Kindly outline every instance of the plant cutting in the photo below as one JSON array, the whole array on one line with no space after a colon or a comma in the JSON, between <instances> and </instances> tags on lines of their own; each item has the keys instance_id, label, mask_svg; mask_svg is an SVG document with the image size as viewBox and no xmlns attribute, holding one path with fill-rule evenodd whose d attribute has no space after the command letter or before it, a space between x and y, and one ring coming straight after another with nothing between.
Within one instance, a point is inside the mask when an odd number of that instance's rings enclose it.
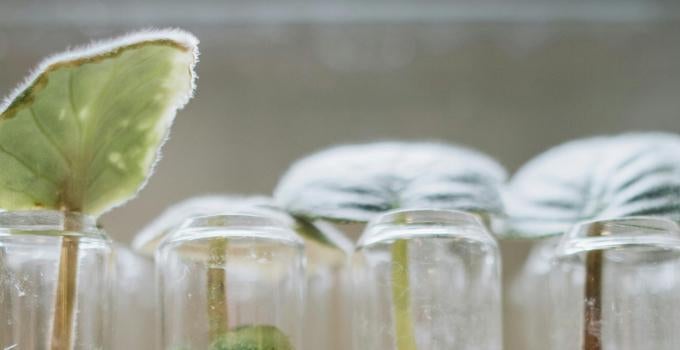
<instances>
[{"instance_id":1,"label":"plant cutting","mask_svg":"<svg viewBox=\"0 0 680 350\"><path fill-rule=\"evenodd\" d=\"M351 242L331 226L320 221L308 222L302 218L293 216L278 206L272 198L258 195L248 196L214 194L188 198L169 207L137 234L132 243L133 249L145 255L153 255L159 243L186 220L192 217L229 213L255 214L272 217L290 226L301 236L312 243L333 247L337 247L345 251L350 250Z\"/></svg>"},{"instance_id":2,"label":"plant cutting","mask_svg":"<svg viewBox=\"0 0 680 350\"><path fill-rule=\"evenodd\" d=\"M573 235L602 240L605 235L628 231L611 227L630 227L629 223L614 225L609 221L628 218L648 217L678 221L680 216L680 137L665 133L632 133L613 136L605 136L573 141L554 148L537 157L522 167L510 182L506 205L510 218L508 237L535 238L559 235L568 231L579 222L591 222ZM583 350L598 350L603 348L603 308L604 271L606 249L589 249L584 252L584 269L585 277L581 299L585 301L580 327L583 331L581 345ZM652 230L657 224L643 220L644 225L638 226L642 233ZM557 249L563 251L570 237L565 237Z\"/></svg>"},{"instance_id":3,"label":"plant cutting","mask_svg":"<svg viewBox=\"0 0 680 350\"><path fill-rule=\"evenodd\" d=\"M225 214L244 214L270 217L284 224L298 234L305 242L305 254L308 260L307 275L308 300L306 304L315 303L307 307L306 334L302 342L310 347L321 341L323 345L331 342L328 338L317 339L323 335L334 331L331 317L321 317L327 305L316 305L314 295L323 293L323 304L333 302L326 299L331 293L327 290L319 291L318 281L326 279L325 268L335 269L344 265L346 252L351 244L336 230L329 225L322 222L309 222L292 216L276 206L272 199L264 196L245 196L210 195L190 198L170 207L138 234L133 243L135 249L145 254L151 254L156 250L160 242L179 228L183 223L192 218ZM217 237L212 238L207 253L207 275L204 280L207 299L206 310L210 332L210 340L216 349L233 349L237 341L226 339L232 337L250 339L256 334L260 334L261 348L254 345L253 349L271 349L267 346L278 344L275 349L288 349L291 345L282 331L270 324L239 325L237 321L229 323L230 305L236 308L245 307L234 301L229 302L229 290L243 289L250 282L228 281L226 277L229 269L229 238Z\"/></svg>"},{"instance_id":4,"label":"plant cutting","mask_svg":"<svg viewBox=\"0 0 680 350\"><path fill-rule=\"evenodd\" d=\"M257 214L225 212L220 214L194 217L188 219L161 242L156 253L159 297L161 308L161 344L164 349L259 349L268 344L275 349L300 348L303 316L302 312L304 285L304 243L288 226L271 217Z\"/></svg>"},{"instance_id":5,"label":"plant cutting","mask_svg":"<svg viewBox=\"0 0 680 350\"><path fill-rule=\"evenodd\" d=\"M455 209L473 213L486 219L501 216L503 212L499 189L505 178L505 172L501 166L489 157L475 151L460 147L435 143L381 142L366 144L341 146L322 151L302 159L295 163L281 179L274 193L275 198L281 206L295 215L310 219L321 219L339 222L366 222L379 215L395 209ZM412 303L410 248L406 239L395 238L390 244L391 270L390 274L393 329L387 329L397 350L414 350L418 348ZM378 348L362 342L363 347ZM409 218L410 214L406 213L400 217ZM500 339L490 339L494 343ZM382 329L389 326L381 325Z\"/></svg>"},{"instance_id":6,"label":"plant cutting","mask_svg":"<svg viewBox=\"0 0 680 350\"><path fill-rule=\"evenodd\" d=\"M8 211L49 210L87 215L95 218L133 198L148 180L176 113L192 96L195 84L194 67L197 61L197 39L190 34L179 30L162 30L136 33L112 40L99 42L47 58L0 106L0 162L3 170L0 174L0 207ZM78 316L74 312L78 292L79 240L77 236L64 235L62 239L49 349L69 350L78 346L73 330ZM77 221L66 220L64 231L78 231L80 225Z\"/></svg>"}]
</instances>

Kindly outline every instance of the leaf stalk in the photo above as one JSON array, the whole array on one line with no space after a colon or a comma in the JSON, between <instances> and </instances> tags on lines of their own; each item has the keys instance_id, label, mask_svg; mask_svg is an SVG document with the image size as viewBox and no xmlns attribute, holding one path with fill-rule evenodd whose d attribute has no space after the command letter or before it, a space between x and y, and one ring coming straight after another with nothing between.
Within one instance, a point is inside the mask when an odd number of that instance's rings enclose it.
<instances>
[{"instance_id":1,"label":"leaf stalk","mask_svg":"<svg viewBox=\"0 0 680 350\"><path fill-rule=\"evenodd\" d=\"M78 237L64 235L61 242L59 268L54 308L54 315L50 350L70 350L73 346L73 337L75 322L75 302L77 290L77 284L79 241Z\"/></svg>"},{"instance_id":2,"label":"leaf stalk","mask_svg":"<svg viewBox=\"0 0 680 350\"><path fill-rule=\"evenodd\" d=\"M397 350L417 350L414 333L411 309L411 303L409 281L409 270L408 266L409 260L407 240L396 240L392 247L392 289L393 311L396 327L396 342Z\"/></svg>"},{"instance_id":3,"label":"leaf stalk","mask_svg":"<svg viewBox=\"0 0 680 350\"><path fill-rule=\"evenodd\" d=\"M207 277L207 285L209 333L211 343L228 331L229 320L228 315L227 282L225 269L226 261L227 238L217 238L210 242L209 251Z\"/></svg>"}]
</instances>

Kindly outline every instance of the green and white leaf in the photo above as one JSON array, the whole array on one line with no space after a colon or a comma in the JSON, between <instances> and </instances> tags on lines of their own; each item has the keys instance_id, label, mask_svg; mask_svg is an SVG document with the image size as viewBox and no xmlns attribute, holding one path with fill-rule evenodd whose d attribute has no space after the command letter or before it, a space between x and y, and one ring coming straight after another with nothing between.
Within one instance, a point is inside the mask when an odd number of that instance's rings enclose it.
<instances>
[{"instance_id":1,"label":"green and white leaf","mask_svg":"<svg viewBox=\"0 0 680 350\"><path fill-rule=\"evenodd\" d=\"M48 58L0 107L0 207L9 210L51 209L82 212L96 216L133 198L147 180L158 157L159 150L167 136L177 110L185 105L193 94L195 75L193 71L197 60L197 40L190 34L177 30L135 33L119 39L98 43Z\"/></svg>"},{"instance_id":2,"label":"green and white leaf","mask_svg":"<svg viewBox=\"0 0 680 350\"><path fill-rule=\"evenodd\" d=\"M319 152L296 162L281 179L275 191L275 199L287 210L300 216L333 220L367 222L376 214L399 208L456 209L498 215L503 213L500 189L507 175L502 166L486 155L466 148L436 143L400 142L380 142L367 144L340 146Z\"/></svg>"},{"instance_id":3,"label":"green and white leaf","mask_svg":"<svg viewBox=\"0 0 680 350\"><path fill-rule=\"evenodd\" d=\"M210 345L210 350L294 350L288 337L282 332L274 326L242 326L228 332L220 337Z\"/></svg>"},{"instance_id":4,"label":"green and white leaf","mask_svg":"<svg viewBox=\"0 0 680 350\"><path fill-rule=\"evenodd\" d=\"M273 218L290 227L306 240L310 240L333 247L337 247L346 252L351 251L351 243L336 229L330 225L319 221L309 222L301 218L295 218L277 206L271 198L263 196L240 196L218 195L208 195L189 198L168 208L137 235L132 243L133 248L143 254L152 256L155 250L162 240L186 220L192 217L223 214L245 214L260 215Z\"/></svg>"},{"instance_id":5,"label":"green and white leaf","mask_svg":"<svg viewBox=\"0 0 680 350\"><path fill-rule=\"evenodd\" d=\"M634 216L654 216L670 218L676 221L680 220L680 136L664 133L632 133L615 136L605 136L572 141L549 150L529 162L519 170L510 183L506 198L506 205L510 218L510 235L525 237L536 237L561 234L579 221Z\"/></svg>"}]
</instances>

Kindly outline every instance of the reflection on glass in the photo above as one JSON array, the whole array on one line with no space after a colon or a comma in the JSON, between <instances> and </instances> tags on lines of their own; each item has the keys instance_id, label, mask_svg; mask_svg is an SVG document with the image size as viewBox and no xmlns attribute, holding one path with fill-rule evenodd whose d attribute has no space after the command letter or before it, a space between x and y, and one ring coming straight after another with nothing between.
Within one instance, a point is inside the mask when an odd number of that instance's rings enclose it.
<instances>
[{"instance_id":1,"label":"reflection on glass","mask_svg":"<svg viewBox=\"0 0 680 350\"><path fill-rule=\"evenodd\" d=\"M517 277L512 281L509 292L511 312L513 312L513 328L520 334L516 334L517 343L521 350L541 350L550 349L551 330L549 326L551 303L549 288L549 280L551 265L559 239L553 238L537 242L533 247L525 264Z\"/></svg>"},{"instance_id":2,"label":"reflection on glass","mask_svg":"<svg viewBox=\"0 0 680 350\"><path fill-rule=\"evenodd\" d=\"M501 350L500 258L496 242L477 218L470 214L452 211L414 210L390 212L378 218L369 225L361 239L353 260L354 302L354 349L391 350L431 350L446 349L475 350Z\"/></svg>"},{"instance_id":3,"label":"reflection on glass","mask_svg":"<svg viewBox=\"0 0 680 350\"><path fill-rule=\"evenodd\" d=\"M137 254L121 244L114 244L115 276L113 303L113 327L112 350L155 349L158 335L156 292L154 264L151 259Z\"/></svg>"},{"instance_id":4,"label":"reflection on glass","mask_svg":"<svg viewBox=\"0 0 680 350\"><path fill-rule=\"evenodd\" d=\"M305 333L303 339L304 349L347 350L351 343L347 332L350 326L349 318L351 314L349 301L351 297L350 283L347 266L351 243L343 234L329 224L321 222L316 222L313 224L325 234L325 238L321 240L304 237L305 243L306 270L305 277L306 281L305 302L305 321L304 325Z\"/></svg>"},{"instance_id":5,"label":"reflection on glass","mask_svg":"<svg viewBox=\"0 0 680 350\"><path fill-rule=\"evenodd\" d=\"M156 259L159 278L159 291L161 306L161 349L208 350L232 349L237 344L248 349L260 350L277 349L284 350L301 349L303 324L304 261L302 241L286 225L265 217L252 215L217 215L190 219L178 230L165 239L158 249Z\"/></svg>"},{"instance_id":6,"label":"reflection on glass","mask_svg":"<svg viewBox=\"0 0 680 350\"><path fill-rule=\"evenodd\" d=\"M29 212L0 212L0 349L62 350L109 349L110 325L109 321L111 289L111 244L104 232L97 228L93 218L76 214L53 211L33 211Z\"/></svg>"},{"instance_id":7,"label":"reflection on glass","mask_svg":"<svg viewBox=\"0 0 680 350\"><path fill-rule=\"evenodd\" d=\"M680 348L680 258L680 228L674 222L663 219L645 218L628 218L588 222L578 225L560 240L551 274L550 281L553 308L550 313L553 317L551 326L553 337L550 348L557 350L635 350L644 349L667 350Z\"/></svg>"}]
</instances>

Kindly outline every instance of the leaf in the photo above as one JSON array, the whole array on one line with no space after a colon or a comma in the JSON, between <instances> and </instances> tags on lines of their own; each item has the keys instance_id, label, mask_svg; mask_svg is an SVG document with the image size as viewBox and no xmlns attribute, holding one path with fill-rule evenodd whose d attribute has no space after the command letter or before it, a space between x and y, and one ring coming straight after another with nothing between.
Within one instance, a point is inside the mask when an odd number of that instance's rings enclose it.
<instances>
[{"instance_id":1,"label":"leaf","mask_svg":"<svg viewBox=\"0 0 680 350\"><path fill-rule=\"evenodd\" d=\"M556 147L536 157L521 168L510 182L506 200L511 223L511 235L522 237L536 237L560 234L567 230L574 224L584 220L605 219L634 216L658 216L680 221L680 136L664 133L631 133L614 136L605 136L573 141Z\"/></svg>"},{"instance_id":2,"label":"leaf","mask_svg":"<svg viewBox=\"0 0 680 350\"><path fill-rule=\"evenodd\" d=\"M294 164L279 182L274 195L276 199L286 209L298 216L344 221L366 222L378 213L398 208L455 209L489 213L500 215L503 211L499 192L506 175L504 169L489 156L461 147L433 143L381 142L365 144L341 146L325 150L302 159Z\"/></svg>"},{"instance_id":3,"label":"leaf","mask_svg":"<svg viewBox=\"0 0 680 350\"><path fill-rule=\"evenodd\" d=\"M210 350L292 350L293 348L287 336L274 326L263 326L245 326L239 327L221 336L210 346Z\"/></svg>"},{"instance_id":4,"label":"leaf","mask_svg":"<svg viewBox=\"0 0 680 350\"><path fill-rule=\"evenodd\" d=\"M195 76L193 69L197 60L197 40L190 34L177 30L137 33L119 39L103 42L48 58L0 107L0 162L3 170L0 174L0 207L10 210L52 209L82 212L96 216L131 199L147 180L158 157L159 150L166 138L177 110L185 105L193 94Z\"/></svg>"},{"instance_id":5,"label":"leaf","mask_svg":"<svg viewBox=\"0 0 680 350\"><path fill-rule=\"evenodd\" d=\"M333 228L321 222L309 222L301 218L295 218L278 207L271 198L262 196L247 196L243 197L223 195L209 195L190 198L173 205L167 209L136 236L132 244L134 249L144 254L152 255L162 239L188 219L192 217L227 213L238 214L249 214L260 215L274 218L290 227L306 240L310 240L348 251L350 250L351 243L346 242L345 238Z\"/></svg>"}]
</instances>

